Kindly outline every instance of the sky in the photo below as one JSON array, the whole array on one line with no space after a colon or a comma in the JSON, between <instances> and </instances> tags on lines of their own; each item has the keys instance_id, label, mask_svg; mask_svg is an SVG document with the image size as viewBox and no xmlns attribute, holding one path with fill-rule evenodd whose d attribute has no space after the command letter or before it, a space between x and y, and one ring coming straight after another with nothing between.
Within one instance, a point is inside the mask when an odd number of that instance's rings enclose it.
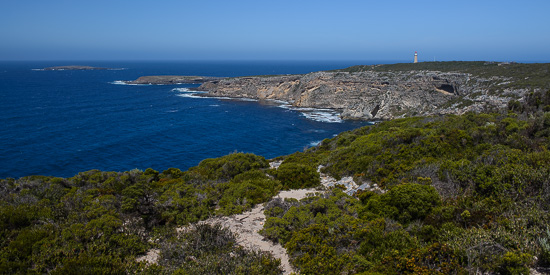
<instances>
[{"instance_id":1,"label":"sky","mask_svg":"<svg viewBox=\"0 0 550 275\"><path fill-rule=\"evenodd\" d=\"M417 50L420 61L473 60L535 62L550 62L550 0L463 0L459 1L341 0L290 0L265 1L213 0L190 1L186 0L97 0L91 1L69 0L0 0L0 60L410 60Z\"/></svg>"}]
</instances>

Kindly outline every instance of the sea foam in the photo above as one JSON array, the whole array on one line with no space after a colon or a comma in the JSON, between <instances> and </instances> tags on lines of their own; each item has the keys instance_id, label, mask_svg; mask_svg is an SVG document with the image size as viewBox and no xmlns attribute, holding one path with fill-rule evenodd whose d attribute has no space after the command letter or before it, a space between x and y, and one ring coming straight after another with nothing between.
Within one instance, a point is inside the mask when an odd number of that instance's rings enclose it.
<instances>
[{"instance_id":1,"label":"sea foam","mask_svg":"<svg viewBox=\"0 0 550 275\"><path fill-rule=\"evenodd\" d=\"M259 101L257 99L245 98L222 97L217 97L207 96L209 97L204 96L200 96L197 94L204 94L207 92L199 91L194 91L190 90L187 88L175 88L170 91L179 92L178 96L190 98L208 98L222 100L229 100L244 101L255 102Z\"/></svg>"},{"instance_id":2,"label":"sea foam","mask_svg":"<svg viewBox=\"0 0 550 275\"><path fill-rule=\"evenodd\" d=\"M174 88L170 90L174 92L178 92L177 96L181 97L190 98L208 98L206 97L196 95L198 94L204 93L206 92L192 91L187 88Z\"/></svg>"},{"instance_id":3,"label":"sea foam","mask_svg":"<svg viewBox=\"0 0 550 275\"><path fill-rule=\"evenodd\" d=\"M278 107L298 112L302 115L308 119L321 122L330 123L341 123L343 122L338 111L331 109L308 108L302 107L294 107L289 103L285 101L279 100L267 100L273 103ZM197 95L205 92L197 91L193 91L187 88L175 88L171 90L171 91L180 93L177 95L181 97L192 98L208 98L222 100L230 100L243 101L256 102L260 100L248 98L222 97L208 97Z\"/></svg>"},{"instance_id":4,"label":"sea foam","mask_svg":"<svg viewBox=\"0 0 550 275\"><path fill-rule=\"evenodd\" d=\"M314 142L310 142L309 145L311 147L315 147L319 145L322 141L312 141Z\"/></svg>"},{"instance_id":5,"label":"sea foam","mask_svg":"<svg viewBox=\"0 0 550 275\"><path fill-rule=\"evenodd\" d=\"M187 88L175 88L171 89L171 91L183 93L191 93L191 92L195 93L196 92L192 91Z\"/></svg>"},{"instance_id":6,"label":"sea foam","mask_svg":"<svg viewBox=\"0 0 550 275\"><path fill-rule=\"evenodd\" d=\"M300 112L302 116L306 117L308 119L321 122L330 123L341 123L343 122L338 111L331 109L306 108L304 107L295 107L285 102L285 104L281 104L279 107L293 111Z\"/></svg>"},{"instance_id":7,"label":"sea foam","mask_svg":"<svg viewBox=\"0 0 550 275\"><path fill-rule=\"evenodd\" d=\"M301 114L307 118L316 121L331 123L342 123L343 121L338 113L334 111L313 111L309 112L302 112Z\"/></svg>"},{"instance_id":8,"label":"sea foam","mask_svg":"<svg viewBox=\"0 0 550 275\"><path fill-rule=\"evenodd\" d=\"M138 86L149 86L153 84L132 84L125 82L127 81L120 80L117 80L110 82L110 84L121 85Z\"/></svg>"}]
</instances>

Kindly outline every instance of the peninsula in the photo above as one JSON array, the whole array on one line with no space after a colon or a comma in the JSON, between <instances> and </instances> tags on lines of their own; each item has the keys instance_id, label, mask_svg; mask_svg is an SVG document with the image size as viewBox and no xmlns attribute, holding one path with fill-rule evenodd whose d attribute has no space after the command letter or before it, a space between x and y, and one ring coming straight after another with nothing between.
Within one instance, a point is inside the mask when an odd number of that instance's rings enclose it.
<instances>
[{"instance_id":1,"label":"peninsula","mask_svg":"<svg viewBox=\"0 0 550 275\"><path fill-rule=\"evenodd\" d=\"M470 111L479 112L502 109L512 100L522 101L527 93L548 89L550 64L516 64L485 62L427 62L425 63L364 66L357 66L335 71L327 71L298 75L229 78L218 81L204 83L197 89L208 92L206 96L240 97L258 99L271 99L287 101L296 107L317 108L329 108L341 110L343 119L387 120L404 117L455 114L462 114Z\"/></svg>"},{"instance_id":2,"label":"peninsula","mask_svg":"<svg viewBox=\"0 0 550 275\"><path fill-rule=\"evenodd\" d=\"M341 116L346 119L387 120L404 117L454 114L459 115L468 112L483 112L505 108L510 102L522 102L529 93L542 91L550 88L550 64L531 64L482 62L428 62L405 64L355 66L341 70L317 72L301 75L250 76L244 77L225 78L190 76L145 76L125 83L132 84L155 84L202 83L196 90L205 91L201 96L241 98L248 98L262 100L280 100L288 102L296 107L335 109L341 111Z\"/></svg>"}]
</instances>

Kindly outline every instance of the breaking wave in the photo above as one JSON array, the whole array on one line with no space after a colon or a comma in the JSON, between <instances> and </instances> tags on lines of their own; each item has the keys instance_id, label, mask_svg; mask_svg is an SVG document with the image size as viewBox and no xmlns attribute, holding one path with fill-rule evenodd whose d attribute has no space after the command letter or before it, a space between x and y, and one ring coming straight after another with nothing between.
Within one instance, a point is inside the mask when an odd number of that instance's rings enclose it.
<instances>
[{"instance_id":1,"label":"breaking wave","mask_svg":"<svg viewBox=\"0 0 550 275\"><path fill-rule=\"evenodd\" d=\"M308 119L315 121L329 123L342 123L343 121L340 116L340 114L337 110L329 109L308 108L294 107L289 103L285 101L279 100L270 100L272 99L266 101L274 104L275 106L293 111L296 111ZM244 101L255 102L260 101L256 99L246 98L223 97L219 97L201 96L198 94L203 94L207 92L193 91L187 88L175 88L170 91L179 92L178 96L182 97L191 98L207 98L223 100L229 100Z\"/></svg>"},{"instance_id":2,"label":"breaking wave","mask_svg":"<svg viewBox=\"0 0 550 275\"><path fill-rule=\"evenodd\" d=\"M302 112L301 114L307 118L313 120L322 122L333 123L342 123L343 121L340 116L341 115L337 112L332 110L328 111L322 110L318 110L314 111Z\"/></svg>"},{"instance_id":3,"label":"breaking wave","mask_svg":"<svg viewBox=\"0 0 550 275\"><path fill-rule=\"evenodd\" d=\"M131 84L126 82L126 81L121 80L118 80L110 82L110 84L121 85L138 86L149 86L153 84Z\"/></svg>"},{"instance_id":4,"label":"breaking wave","mask_svg":"<svg viewBox=\"0 0 550 275\"><path fill-rule=\"evenodd\" d=\"M294 111L300 112L302 116L306 117L308 119L321 122L330 123L342 123L343 121L340 116L340 112L336 110L330 109L304 108L298 107L294 107L287 103L285 104L281 104L279 107Z\"/></svg>"},{"instance_id":5,"label":"breaking wave","mask_svg":"<svg viewBox=\"0 0 550 275\"><path fill-rule=\"evenodd\" d=\"M190 98L207 98L207 97L196 95L199 94L204 93L206 92L192 91L187 88L174 88L170 91L177 92L178 92L177 96L181 97Z\"/></svg>"},{"instance_id":6,"label":"breaking wave","mask_svg":"<svg viewBox=\"0 0 550 275\"><path fill-rule=\"evenodd\" d=\"M314 142L310 142L309 145L311 147L315 147L319 145L322 141L312 141Z\"/></svg>"}]
</instances>

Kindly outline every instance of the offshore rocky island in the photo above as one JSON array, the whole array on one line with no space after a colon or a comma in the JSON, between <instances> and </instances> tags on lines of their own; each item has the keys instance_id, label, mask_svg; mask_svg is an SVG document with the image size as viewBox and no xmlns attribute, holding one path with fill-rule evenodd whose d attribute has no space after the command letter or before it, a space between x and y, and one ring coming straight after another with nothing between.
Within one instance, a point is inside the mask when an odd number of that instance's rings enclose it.
<instances>
[{"instance_id":1,"label":"offshore rocky island","mask_svg":"<svg viewBox=\"0 0 550 275\"><path fill-rule=\"evenodd\" d=\"M109 70L110 68L99 67L95 67L82 65L68 65L66 66L59 66L49 67L43 68L43 70L48 71L54 71L73 70Z\"/></svg>"},{"instance_id":2,"label":"offshore rocky island","mask_svg":"<svg viewBox=\"0 0 550 275\"><path fill-rule=\"evenodd\" d=\"M197 89L208 92L206 96L284 100L296 106L341 109L344 116L358 119L389 120L340 134L304 151L270 160L253 154L237 153L214 159L206 159L186 171L170 168L162 172L151 169L121 172L87 171L70 178L35 176L0 180L0 273L109 274L287 274L293 273L310 274L549 274L550 264L550 64L516 64L485 62L428 62L424 63L365 66L301 75L263 76L215 79L188 77L189 81L203 82ZM156 80L174 83L187 79L178 75L144 79L150 85Z\"/></svg>"},{"instance_id":3,"label":"offshore rocky island","mask_svg":"<svg viewBox=\"0 0 550 275\"><path fill-rule=\"evenodd\" d=\"M424 63L363 66L356 66L341 70L316 72L302 75L282 75L221 78L183 76L155 76L143 77L126 83L139 84L203 83L196 90L207 92L203 96L281 100L288 102L296 107L340 109L343 119L387 120L403 117L454 114L463 114L470 111L478 112L502 109L512 100L521 100L527 93L539 91L546 87L539 78L548 72L548 64L528 64L485 62L426 62Z\"/></svg>"},{"instance_id":4,"label":"offshore rocky island","mask_svg":"<svg viewBox=\"0 0 550 275\"><path fill-rule=\"evenodd\" d=\"M131 81L124 81L124 83L132 85L133 84L150 84L163 85L184 84L198 84L203 83L209 81L215 81L221 79L220 77L215 77L193 76L185 76L163 75L158 76L142 76L135 80Z\"/></svg>"}]
</instances>

